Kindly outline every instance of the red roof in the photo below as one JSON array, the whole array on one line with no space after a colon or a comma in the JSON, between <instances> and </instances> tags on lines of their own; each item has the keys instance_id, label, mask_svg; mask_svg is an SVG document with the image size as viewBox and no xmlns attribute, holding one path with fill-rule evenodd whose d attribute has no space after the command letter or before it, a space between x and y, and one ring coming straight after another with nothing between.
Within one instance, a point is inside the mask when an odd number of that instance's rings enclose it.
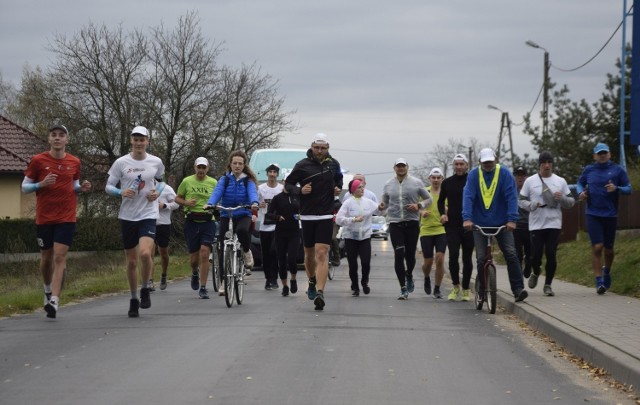
<instances>
[{"instance_id":1,"label":"red roof","mask_svg":"<svg viewBox=\"0 0 640 405\"><path fill-rule=\"evenodd\" d=\"M32 156L48 149L48 146L46 142L31 132L0 115L0 174L23 174Z\"/></svg>"}]
</instances>

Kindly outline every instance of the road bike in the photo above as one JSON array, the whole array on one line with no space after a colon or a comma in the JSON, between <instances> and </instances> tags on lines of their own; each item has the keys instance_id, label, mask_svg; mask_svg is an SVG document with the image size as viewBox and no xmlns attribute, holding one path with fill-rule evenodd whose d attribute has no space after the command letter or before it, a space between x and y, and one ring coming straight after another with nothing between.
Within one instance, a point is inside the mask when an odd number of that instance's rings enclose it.
<instances>
[{"instance_id":1,"label":"road bike","mask_svg":"<svg viewBox=\"0 0 640 405\"><path fill-rule=\"evenodd\" d=\"M243 249L234 228L233 219L233 212L240 209L246 208L251 209L251 205L242 205L234 207L225 207L218 205L214 209L228 212L229 216L229 228L224 236L223 247L223 258L224 262L221 276L225 299L226 304L229 308L233 306L234 300L238 305L242 304L245 283L244 278L246 273Z\"/></svg>"},{"instance_id":2,"label":"road bike","mask_svg":"<svg viewBox=\"0 0 640 405\"><path fill-rule=\"evenodd\" d=\"M492 314L495 314L497 302L497 275L495 265L493 264L492 249L493 238L499 234L505 227L505 225L498 227L481 227L474 224L473 229L486 237L487 243L485 259L483 267L482 275L478 273L475 282L475 296L474 301L477 310L482 310L484 302L486 302L488 311Z\"/></svg>"}]
</instances>

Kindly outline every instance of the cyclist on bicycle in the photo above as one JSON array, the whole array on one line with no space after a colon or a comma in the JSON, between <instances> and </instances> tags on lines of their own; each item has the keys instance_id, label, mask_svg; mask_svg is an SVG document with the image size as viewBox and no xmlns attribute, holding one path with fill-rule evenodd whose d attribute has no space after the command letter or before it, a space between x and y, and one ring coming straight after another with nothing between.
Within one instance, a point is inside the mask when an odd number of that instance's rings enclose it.
<instances>
[{"instance_id":1,"label":"cyclist on bicycle","mask_svg":"<svg viewBox=\"0 0 640 405\"><path fill-rule=\"evenodd\" d=\"M244 151L236 150L230 153L227 167L228 171L220 178L206 205L213 206L219 203L225 207L234 207L242 205L252 205L251 211L246 208L233 211L233 218L234 230L237 235L243 250L245 258L245 268L252 269L254 261L250 248L251 235L250 230L252 222L252 211L257 211L259 204L259 198L257 190L257 180L254 172L247 165L248 159ZM220 215L220 230L219 235L226 237L226 233L229 228L229 212L223 210ZM222 268L223 258L220 253L220 268Z\"/></svg>"},{"instance_id":2,"label":"cyclist on bicycle","mask_svg":"<svg viewBox=\"0 0 640 405\"><path fill-rule=\"evenodd\" d=\"M495 237L507 263L510 286L516 302L520 302L527 298L528 294L524 287L524 281L521 266L515 248L515 244L512 231L516 228L516 222L518 218L518 195L514 178L510 171L497 164L495 154L491 148L485 148L480 151L479 158L480 166L474 169L469 173L463 195L463 208L462 215L464 229L472 230L474 224L483 227L498 227L506 224L506 232L501 232ZM477 272L482 275L486 252L486 237L474 230L474 238L477 262Z\"/></svg>"}]
</instances>

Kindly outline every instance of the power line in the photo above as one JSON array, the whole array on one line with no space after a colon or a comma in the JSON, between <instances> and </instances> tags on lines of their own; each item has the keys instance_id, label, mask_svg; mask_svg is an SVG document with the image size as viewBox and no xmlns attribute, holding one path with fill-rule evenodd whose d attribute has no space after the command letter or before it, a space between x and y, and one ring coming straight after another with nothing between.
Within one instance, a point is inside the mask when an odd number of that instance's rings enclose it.
<instances>
[{"instance_id":1,"label":"power line","mask_svg":"<svg viewBox=\"0 0 640 405\"><path fill-rule=\"evenodd\" d=\"M337 148L332 147L331 150L345 152L367 153L378 154L384 154L407 155L424 155L424 152L405 152L383 151L377 151L357 150ZM306 148L308 146L306 145L290 143L283 143L282 145L298 147Z\"/></svg>"},{"instance_id":2,"label":"power line","mask_svg":"<svg viewBox=\"0 0 640 405\"><path fill-rule=\"evenodd\" d=\"M571 69L567 69L561 68L551 64L551 66L557 70L564 72L572 72L582 68L588 64L596 58L607 46L613 38L623 25L624 19L623 19L606 42L604 44L596 53L594 56L581 65ZM627 13L629 16L633 8L633 4Z\"/></svg>"}]
</instances>

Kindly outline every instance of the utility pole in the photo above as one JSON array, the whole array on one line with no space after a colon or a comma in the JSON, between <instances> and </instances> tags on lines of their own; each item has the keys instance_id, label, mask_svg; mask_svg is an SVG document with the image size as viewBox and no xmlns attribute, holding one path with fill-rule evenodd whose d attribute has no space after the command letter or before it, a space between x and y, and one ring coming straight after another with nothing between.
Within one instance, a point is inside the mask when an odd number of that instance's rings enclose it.
<instances>
[{"instance_id":1,"label":"utility pole","mask_svg":"<svg viewBox=\"0 0 640 405\"><path fill-rule=\"evenodd\" d=\"M502 150L502 146L504 138L508 137L509 147L505 149L505 153L510 153L510 164L513 165L514 160L514 151L512 139L511 122L508 112L503 111L497 107L489 104L487 108L497 110L501 112L501 121L498 139L498 145L496 149L496 157L499 161Z\"/></svg>"},{"instance_id":2,"label":"utility pole","mask_svg":"<svg viewBox=\"0 0 640 405\"><path fill-rule=\"evenodd\" d=\"M543 111L542 109L543 123L542 134L545 138L548 134L548 120L549 90L550 85L549 78L549 67L550 69L549 53L545 48L539 45L533 41L529 40L524 43L528 46L538 49L542 49L544 52L543 79Z\"/></svg>"}]
</instances>

